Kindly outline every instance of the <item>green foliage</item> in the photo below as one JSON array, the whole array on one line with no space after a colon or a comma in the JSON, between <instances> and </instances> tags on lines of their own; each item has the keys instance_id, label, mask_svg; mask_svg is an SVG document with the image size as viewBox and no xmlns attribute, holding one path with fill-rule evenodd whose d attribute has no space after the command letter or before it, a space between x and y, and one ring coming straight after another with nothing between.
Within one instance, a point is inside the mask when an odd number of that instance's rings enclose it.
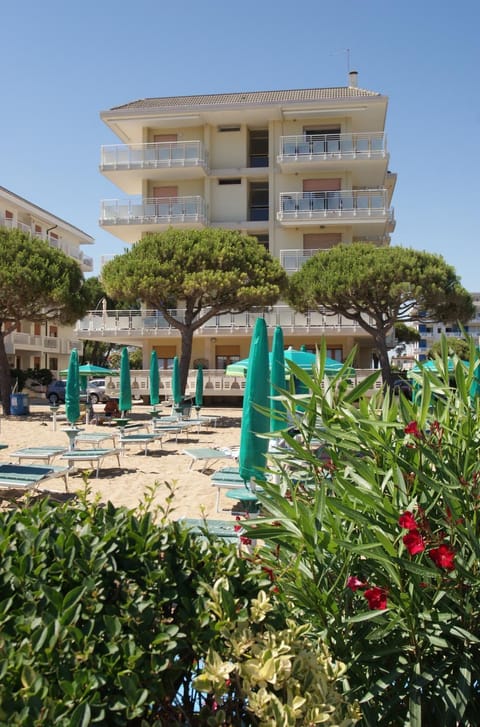
<instances>
[{"instance_id":1,"label":"green foliage","mask_svg":"<svg viewBox=\"0 0 480 727\"><path fill-rule=\"evenodd\" d=\"M350 318L371 335L379 356L384 382L390 382L390 367L386 342L388 333L397 322L407 323L419 320L448 321L467 321L474 316L474 306L470 295L461 285L453 267L447 264L441 256L402 247L378 247L370 243L340 244L329 250L318 253L307 261L298 272L291 277L288 298L293 307L302 311L319 308Z\"/></svg>"},{"instance_id":2,"label":"green foliage","mask_svg":"<svg viewBox=\"0 0 480 727\"><path fill-rule=\"evenodd\" d=\"M447 342L444 338L436 372L425 370L415 375L417 394L413 403L402 397L364 396L373 379L353 389L343 388L341 374L333 380L302 374L312 393L308 400L285 394L290 419L298 431L298 436L284 435L290 448L274 455L276 484L266 482L260 496L267 519L246 526L267 544L261 555L275 574L286 598L291 599L318 633L322 633L334 658L346 663L351 697L360 700L365 725L456 726L473 727L480 724L480 466L478 454L480 427L476 352L472 344L468 368L456 358L454 387L450 386Z\"/></svg>"},{"instance_id":3,"label":"green foliage","mask_svg":"<svg viewBox=\"0 0 480 727\"><path fill-rule=\"evenodd\" d=\"M198 692L192 682L204 671L207 655L215 653L223 663L235 658L233 635L246 628L259 635L254 657L268 662L269 639L282 632L302 690L309 686L305 664L317 654L322 664L322 689L338 715L343 705L334 688L336 669L316 639L312 658L305 655L307 633L298 629L289 636L288 613L276 597L267 571L239 553L236 546L210 536L207 531L195 536L179 523L167 522L167 513L150 509L152 493L146 497L146 505L134 511L108 505L90 504L82 497L78 503L55 504L45 499L30 502L22 509L0 512L0 724L22 725L149 725L259 725L260 721L244 701L244 681L232 672L232 686L221 708L204 686ZM291 703L285 683L277 694L278 710ZM303 709L296 698L295 710Z\"/></svg>"},{"instance_id":4,"label":"green foliage","mask_svg":"<svg viewBox=\"0 0 480 727\"><path fill-rule=\"evenodd\" d=\"M394 324L395 337L398 342L412 343L420 341L421 337L420 333L415 327L409 326L402 322L398 322Z\"/></svg>"},{"instance_id":5,"label":"green foliage","mask_svg":"<svg viewBox=\"0 0 480 727\"><path fill-rule=\"evenodd\" d=\"M470 343L464 338L448 337L448 347L449 355L454 355L463 360L467 360L469 356ZM441 354L442 341L437 341L432 346L428 352L428 359L434 359Z\"/></svg>"},{"instance_id":6,"label":"green foliage","mask_svg":"<svg viewBox=\"0 0 480 727\"><path fill-rule=\"evenodd\" d=\"M167 322L181 332L182 348L180 359L180 373L182 394L185 390L192 351L193 332L214 316L226 311L241 312L256 306L269 306L276 302L286 287L287 277L281 265L256 239L233 231L211 228L200 230L176 230L172 228L163 233L146 235L123 255L115 257L105 265L102 271L102 281L106 291L113 297L134 301L140 299L149 307L161 311ZM178 306L182 310L177 315L171 310Z\"/></svg>"},{"instance_id":7,"label":"green foliage","mask_svg":"<svg viewBox=\"0 0 480 727\"><path fill-rule=\"evenodd\" d=\"M129 360L129 364L131 369L142 369L143 363L142 352L142 348L129 347L128 352ZM115 350L110 353L108 360L109 366L114 369L120 369L121 348Z\"/></svg>"}]
</instances>

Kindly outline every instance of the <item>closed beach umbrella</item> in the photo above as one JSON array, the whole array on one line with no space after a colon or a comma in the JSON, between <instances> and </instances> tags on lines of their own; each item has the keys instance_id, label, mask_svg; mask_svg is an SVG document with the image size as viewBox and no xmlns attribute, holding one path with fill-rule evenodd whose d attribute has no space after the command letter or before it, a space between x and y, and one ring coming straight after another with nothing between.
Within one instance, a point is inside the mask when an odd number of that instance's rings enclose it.
<instances>
[{"instance_id":1,"label":"closed beach umbrella","mask_svg":"<svg viewBox=\"0 0 480 727\"><path fill-rule=\"evenodd\" d=\"M266 324L264 319L258 318L255 324L250 347L249 363L244 394L240 440L239 463L240 476L246 483L254 477L265 479L262 471L266 466L266 456L268 449L268 439L257 435L268 433L270 429L269 404L270 387L269 382L269 371L268 342ZM266 411L259 411L257 407L260 407Z\"/></svg>"},{"instance_id":2,"label":"closed beach umbrella","mask_svg":"<svg viewBox=\"0 0 480 727\"><path fill-rule=\"evenodd\" d=\"M171 383L172 387L172 394L174 405L178 405L181 403L182 399L181 387L180 380L179 361L176 355L173 360L172 381Z\"/></svg>"},{"instance_id":3,"label":"closed beach umbrella","mask_svg":"<svg viewBox=\"0 0 480 727\"><path fill-rule=\"evenodd\" d=\"M270 376L271 400L270 408L271 412L270 419L270 431L277 431L285 427L285 422L284 418L285 412L285 408L282 402L274 397L279 397L280 391L286 388L284 345L283 329L278 325L274 331L271 356L271 372Z\"/></svg>"},{"instance_id":4,"label":"closed beach umbrella","mask_svg":"<svg viewBox=\"0 0 480 727\"><path fill-rule=\"evenodd\" d=\"M123 417L125 412L129 411L132 407L131 385L129 360L127 347L124 347L121 352L120 371L119 400L119 409Z\"/></svg>"},{"instance_id":5,"label":"closed beach umbrella","mask_svg":"<svg viewBox=\"0 0 480 727\"><path fill-rule=\"evenodd\" d=\"M200 364L197 371L196 381L195 396L195 405L198 409L202 407L203 403L203 368Z\"/></svg>"},{"instance_id":6,"label":"closed beach umbrella","mask_svg":"<svg viewBox=\"0 0 480 727\"><path fill-rule=\"evenodd\" d=\"M80 416L80 396L79 369L78 352L75 347L71 352L70 356L66 382L65 397L65 413L68 421L73 425L76 423Z\"/></svg>"},{"instance_id":7,"label":"closed beach umbrella","mask_svg":"<svg viewBox=\"0 0 480 727\"><path fill-rule=\"evenodd\" d=\"M159 404L159 376L158 359L157 354L155 350L151 351L150 366L150 404L155 406Z\"/></svg>"}]
</instances>

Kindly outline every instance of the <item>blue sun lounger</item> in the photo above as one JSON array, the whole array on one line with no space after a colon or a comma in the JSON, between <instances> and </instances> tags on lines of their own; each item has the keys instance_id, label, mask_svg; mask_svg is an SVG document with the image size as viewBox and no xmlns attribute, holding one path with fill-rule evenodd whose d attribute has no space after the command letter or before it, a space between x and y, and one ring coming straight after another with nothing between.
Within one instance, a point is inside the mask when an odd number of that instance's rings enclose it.
<instances>
[{"instance_id":1,"label":"blue sun lounger","mask_svg":"<svg viewBox=\"0 0 480 727\"><path fill-rule=\"evenodd\" d=\"M120 468L120 456L121 450L116 448L102 449L103 448L83 449L70 450L62 454L60 459L65 459L71 467L76 464L84 462L90 463L93 466L96 462L96 477L98 478L100 468L105 458L112 455L117 457L118 465Z\"/></svg>"},{"instance_id":2,"label":"blue sun lounger","mask_svg":"<svg viewBox=\"0 0 480 727\"><path fill-rule=\"evenodd\" d=\"M36 460L45 461L48 465L56 457L68 450L68 446L39 446L35 447L27 447L19 449L11 453L11 457L16 458L20 464L24 460Z\"/></svg>"},{"instance_id":3,"label":"blue sun lounger","mask_svg":"<svg viewBox=\"0 0 480 727\"><path fill-rule=\"evenodd\" d=\"M68 480L69 468L64 466L44 465L25 465L13 463L0 464L0 490L15 490L25 492L31 490L35 490L42 484L52 479L60 477L64 478L65 490L68 491Z\"/></svg>"}]
</instances>

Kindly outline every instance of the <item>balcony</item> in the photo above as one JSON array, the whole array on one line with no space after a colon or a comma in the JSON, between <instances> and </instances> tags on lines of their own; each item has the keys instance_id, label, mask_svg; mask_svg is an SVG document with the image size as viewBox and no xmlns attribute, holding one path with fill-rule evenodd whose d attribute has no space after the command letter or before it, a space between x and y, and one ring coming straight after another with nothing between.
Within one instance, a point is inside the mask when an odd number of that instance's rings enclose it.
<instances>
[{"instance_id":1,"label":"balcony","mask_svg":"<svg viewBox=\"0 0 480 727\"><path fill-rule=\"evenodd\" d=\"M145 232L156 232L165 230L170 226L186 229L204 227L207 223L206 205L204 199L199 196L190 196L186 197L173 197L118 200L106 200L101 202L101 215L99 223L102 228L110 229L118 237L128 242L136 242Z\"/></svg>"},{"instance_id":2,"label":"balcony","mask_svg":"<svg viewBox=\"0 0 480 727\"><path fill-rule=\"evenodd\" d=\"M201 141L185 141L183 142L161 142L125 145L114 145L102 146L101 150L100 171L114 183L121 188L128 194L134 194L138 191L145 176L144 172L148 170L148 178L152 180L188 179L205 177L208 172L207 154Z\"/></svg>"},{"instance_id":3,"label":"balcony","mask_svg":"<svg viewBox=\"0 0 480 727\"><path fill-rule=\"evenodd\" d=\"M280 250L280 262L286 272L290 274L298 271L306 261L320 251L319 249L305 250L294 249L290 250Z\"/></svg>"},{"instance_id":4,"label":"balcony","mask_svg":"<svg viewBox=\"0 0 480 727\"><path fill-rule=\"evenodd\" d=\"M251 335L256 319L260 316L264 318L268 328L272 333L276 326L282 326L285 332L303 334L307 333L367 336L356 322L343 316L314 310L304 313L296 312L286 305L276 305L267 309L255 309L241 313L225 313L214 316L195 332L195 336L202 337ZM107 340L139 346L146 339L167 337L171 340L180 340L180 332L169 324L160 312L152 310L142 311L138 310L104 311L94 310L76 324L75 334L82 340ZM183 319L184 309L172 309L171 314L177 319Z\"/></svg>"},{"instance_id":5,"label":"balcony","mask_svg":"<svg viewBox=\"0 0 480 727\"><path fill-rule=\"evenodd\" d=\"M384 225L393 224L393 209L388 207L388 198L386 189L369 189L361 190L281 193L277 219L283 226L292 227L318 225L362 225L375 223ZM368 235L367 228L364 235Z\"/></svg>"},{"instance_id":6,"label":"balcony","mask_svg":"<svg viewBox=\"0 0 480 727\"><path fill-rule=\"evenodd\" d=\"M368 164L378 168L376 172L384 174L386 170L389 156L386 147L386 135L381 132L365 132L359 133L320 134L310 135L292 135L280 137L280 150L277 156L277 161L283 173L307 171L314 169L320 169L324 171L351 169L358 165Z\"/></svg>"}]
</instances>

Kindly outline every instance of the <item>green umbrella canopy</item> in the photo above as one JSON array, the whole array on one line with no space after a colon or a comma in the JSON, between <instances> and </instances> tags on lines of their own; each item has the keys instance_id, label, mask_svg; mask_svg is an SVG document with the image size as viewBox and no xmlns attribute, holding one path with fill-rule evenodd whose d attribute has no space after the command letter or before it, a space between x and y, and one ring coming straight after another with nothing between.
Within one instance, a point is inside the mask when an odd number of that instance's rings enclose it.
<instances>
[{"instance_id":1,"label":"green umbrella canopy","mask_svg":"<svg viewBox=\"0 0 480 727\"><path fill-rule=\"evenodd\" d=\"M263 470L266 466L266 456L268 449L268 439L256 435L267 434L270 429L270 419L268 414L270 389L268 372L269 368L267 331L264 318L257 318L251 341L249 360L243 403L239 457L239 469L241 478L246 482L253 478L264 479L264 474ZM267 411L260 411L259 407Z\"/></svg>"},{"instance_id":2,"label":"green umbrella canopy","mask_svg":"<svg viewBox=\"0 0 480 727\"><path fill-rule=\"evenodd\" d=\"M286 388L284 344L283 329L278 325L275 329L273 337L271 357L270 391L271 401L270 406L271 410L270 423L270 430L273 432L284 428L285 424L285 408L282 402L276 398L280 395L280 391Z\"/></svg>"},{"instance_id":3,"label":"green umbrella canopy","mask_svg":"<svg viewBox=\"0 0 480 727\"><path fill-rule=\"evenodd\" d=\"M200 365L197 370L196 380L195 397L195 406L198 408L202 407L203 403L203 367Z\"/></svg>"},{"instance_id":4,"label":"green umbrella canopy","mask_svg":"<svg viewBox=\"0 0 480 727\"><path fill-rule=\"evenodd\" d=\"M118 375L118 370L109 369L104 367L98 366L88 363L79 366L79 376L95 376L97 377L114 376ZM60 375L67 375L68 369L60 371Z\"/></svg>"},{"instance_id":5,"label":"green umbrella canopy","mask_svg":"<svg viewBox=\"0 0 480 727\"><path fill-rule=\"evenodd\" d=\"M130 410L132 407L131 384L128 351L127 347L122 348L120 363L120 373L119 396L119 410L123 413Z\"/></svg>"},{"instance_id":6,"label":"green umbrella canopy","mask_svg":"<svg viewBox=\"0 0 480 727\"><path fill-rule=\"evenodd\" d=\"M155 350L151 351L150 364L150 405L159 405L159 376L158 359L157 354Z\"/></svg>"},{"instance_id":7,"label":"green umbrella canopy","mask_svg":"<svg viewBox=\"0 0 480 727\"><path fill-rule=\"evenodd\" d=\"M73 425L76 423L80 416L80 390L78 353L75 347L71 352L70 356L66 382L65 397L65 413L68 421Z\"/></svg>"},{"instance_id":8,"label":"green umbrella canopy","mask_svg":"<svg viewBox=\"0 0 480 727\"><path fill-rule=\"evenodd\" d=\"M288 361L291 361L300 368L311 372L316 364L317 358L316 354L309 351L297 350L290 347L284 351L285 366L288 367ZM249 367L250 357L226 366L226 375L237 376L246 376ZM336 373L342 368L343 364L331 358L326 357L325 362L325 373L332 375ZM271 352L269 355L269 364L271 367L272 357Z\"/></svg>"},{"instance_id":9,"label":"green umbrella canopy","mask_svg":"<svg viewBox=\"0 0 480 727\"><path fill-rule=\"evenodd\" d=\"M182 400L182 396L180 380L179 361L176 355L173 360L172 380L171 382L172 390L172 394L174 405L179 405Z\"/></svg>"}]
</instances>

